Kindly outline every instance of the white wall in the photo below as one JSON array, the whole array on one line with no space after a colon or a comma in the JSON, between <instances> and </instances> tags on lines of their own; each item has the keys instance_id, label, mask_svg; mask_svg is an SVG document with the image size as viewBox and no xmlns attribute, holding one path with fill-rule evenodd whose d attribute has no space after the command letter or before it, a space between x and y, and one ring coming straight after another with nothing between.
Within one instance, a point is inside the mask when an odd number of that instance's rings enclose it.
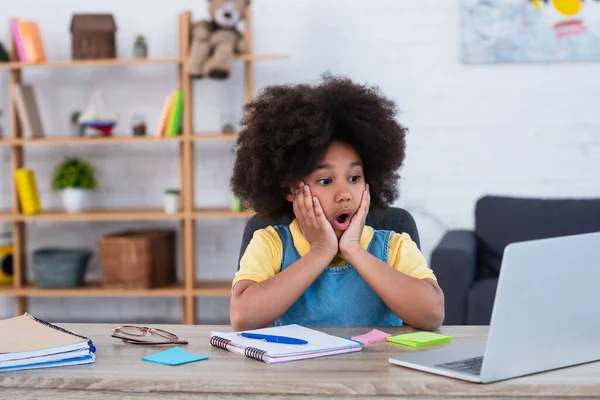
<instances>
[{"instance_id":1,"label":"white wall","mask_svg":"<svg viewBox=\"0 0 600 400\"><path fill-rule=\"evenodd\" d=\"M253 4L256 53L288 53L288 60L256 63L256 89L271 83L314 81L325 70L349 75L358 81L378 84L386 94L396 100L404 113L398 118L410 128L408 154L401 181L401 204L414 214L419 227L423 250L427 257L446 229L472 227L474 201L485 193L546 196L600 196L600 141L597 108L600 84L595 63L466 66L459 64L459 1L414 0L365 2L357 0L255 0ZM25 0L0 4L0 38L7 44L9 16L39 19L50 59L70 58L69 24L71 12L113 12L118 23L118 55L131 57L134 37L138 32L149 36L151 57L174 57L177 50L177 13L190 8L197 19L205 15L205 1L174 0L165 2L99 0L71 1ZM152 130L165 95L176 86L176 74L173 66L147 66L126 68L37 69L24 72L24 79L36 85L46 131L55 135L66 133L69 111L84 104L93 85L101 87L108 102L119 112L120 132L126 131L133 113L146 113ZM51 168L66 154L79 154L91 160L99 170L102 187L94 201L97 206L160 206L163 187L178 183L178 168L175 145L133 144L108 146L31 147L26 150L26 166L35 168L44 207L60 206L58 196L48 190ZM178 321L180 303L172 299L89 299L33 299L31 312L55 320L130 321ZM234 274L243 221L200 221L198 228L198 275L203 278L228 279ZM218 143L196 147L196 206L229 206L228 180L232 164L231 144ZM225 82L204 81L195 83L195 131L217 130L222 113L239 116L242 103L242 65L237 63L232 78ZM94 245L98 235L117 229L149 225L133 223L45 223L29 224L29 250L48 245ZM228 298L200 300L200 322L228 322ZM0 209L10 206L9 149L0 147ZM4 72L0 81L0 106L6 111L8 74ZM0 298L0 317L14 313L12 298ZM99 275L96 256L91 264L90 279ZM9 128L6 115L3 122L5 133ZM158 174L149 170L158 165Z\"/></svg>"}]
</instances>

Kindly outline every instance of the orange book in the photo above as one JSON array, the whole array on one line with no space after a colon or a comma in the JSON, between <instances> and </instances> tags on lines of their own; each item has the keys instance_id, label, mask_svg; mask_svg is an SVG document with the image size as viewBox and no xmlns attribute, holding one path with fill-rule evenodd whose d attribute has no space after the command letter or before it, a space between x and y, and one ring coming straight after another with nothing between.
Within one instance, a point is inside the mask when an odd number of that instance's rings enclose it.
<instances>
[{"instance_id":1,"label":"orange book","mask_svg":"<svg viewBox=\"0 0 600 400\"><path fill-rule=\"evenodd\" d=\"M157 128L156 126L155 136L160 137L164 136L166 124L171 110L172 102L174 96L175 95L171 94L166 97L160 117L158 123Z\"/></svg>"},{"instance_id":2,"label":"orange book","mask_svg":"<svg viewBox=\"0 0 600 400\"><path fill-rule=\"evenodd\" d=\"M34 43L39 62L46 62L47 60L44 43L41 34L40 29L38 23L30 21L33 38Z\"/></svg>"},{"instance_id":3,"label":"orange book","mask_svg":"<svg viewBox=\"0 0 600 400\"><path fill-rule=\"evenodd\" d=\"M23 47L27 56L27 62L42 62L46 61L46 56L38 25L35 22L27 20L18 20L17 22L20 30Z\"/></svg>"}]
</instances>

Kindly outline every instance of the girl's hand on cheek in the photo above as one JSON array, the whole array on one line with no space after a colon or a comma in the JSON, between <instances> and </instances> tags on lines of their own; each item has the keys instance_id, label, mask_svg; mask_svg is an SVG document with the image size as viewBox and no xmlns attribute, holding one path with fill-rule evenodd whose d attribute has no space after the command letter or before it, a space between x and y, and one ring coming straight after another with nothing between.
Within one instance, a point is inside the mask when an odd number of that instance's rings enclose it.
<instances>
[{"instance_id":1,"label":"girl's hand on cheek","mask_svg":"<svg viewBox=\"0 0 600 400\"><path fill-rule=\"evenodd\" d=\"M368 183L362 196L361 203L358 210L354 215L347 230L342 235L339 242L339 247L343 257L346 259L349 253L356 251L364 250L361 245L360 241L365 224L370 205L370 195Z\"/></svg>"},{"instance_id":2,"label":"girl's hand on cheek","mask_svg":"<svg viewBox=\"0 0 600 400\"><path fill-rule=\"evenodd\" d=\"M302 231L310 246L310 251L321 251L333 258L338 253L338 241L334 230L325 215L317 197L312 195L309 187L301 181L294 195L293 208L294 213L300 224Z\"/></svg>"}]
</instances>

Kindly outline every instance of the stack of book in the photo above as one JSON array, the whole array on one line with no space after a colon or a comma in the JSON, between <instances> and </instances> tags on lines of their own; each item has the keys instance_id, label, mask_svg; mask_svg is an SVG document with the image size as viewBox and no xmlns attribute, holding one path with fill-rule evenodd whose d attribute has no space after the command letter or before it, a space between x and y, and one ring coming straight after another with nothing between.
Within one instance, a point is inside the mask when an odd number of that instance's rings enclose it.
<instances>
[{"instance_id":1,"label":"stack of book","mask_svg":"<svg viewBox=\"0 0 600 400\"><path fill-rule=\"evenodd\" d=\"M36 63L46 62L47 60L46 54L38 23L29 20L19 19L11 19L10 23L10 27L19 62Z\"/></svg>"},{"instance_id":2,"label":"stack of book","mask_svg":"<svg viewBox=\"0 0 600 400\"><path fill-rule=\"evenodd\" d=\"M160 137L171 137L178 136L181 132L181 126L183 115L183 106L184 98L182 90L177 89L166 97L163 106L155 132L155 136Z\"/></svg>"},{"instance_id":3,"label":"stack of book","mask_svg":"<svg viewBox=\"0 0 600 400\"><path fill-rule=\"evenodd\" d=\"M17 317L0 320L0 372L29 369L56 367L93 363L95 359L95 348L90 339L36 318L26 313Z\"/></svg>"}]
</instances>

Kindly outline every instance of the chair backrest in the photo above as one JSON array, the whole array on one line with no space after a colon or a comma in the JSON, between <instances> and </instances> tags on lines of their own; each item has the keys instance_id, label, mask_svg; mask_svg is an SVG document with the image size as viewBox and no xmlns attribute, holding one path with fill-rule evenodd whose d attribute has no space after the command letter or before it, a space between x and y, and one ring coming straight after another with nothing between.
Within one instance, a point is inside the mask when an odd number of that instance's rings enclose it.
<instances>
[{"instance_id":1,"label":"chair backrest","mask_svg":"<svg viewBox=\"0 0 600 400\"><path fill-rule=\"evenodd\" d=\"M488 195L481 198L477 201L475 212L475 229L478 241L478 262L479 272L482 277L498 276L500 270L504 249L509 243L538 239L594 232L600 231L600 199L558 198L526 198Z\"/></svg>"},{"instance_id":2,"label":"chair backrest","mask_svg":"<svg viewBox=\"0 0 600 400\"><path fill-rule=\"evenodd\" d=\"M402 208L392 207L388 207L388 210L369 213L366 220L366 225L372 226L374 229L383 230L392 230L398 233L408 233L420 250L420 242L417 228L414 219L410 213ZM238 271L239 269L239 262L245 251L256 230L265 228L270 225L285 224L291 223L291 219L283 218L273 223L269 223L262 221L256 214L250 218L245 227L243 234L238 260Z\"/></svg>"}]
</instances>

